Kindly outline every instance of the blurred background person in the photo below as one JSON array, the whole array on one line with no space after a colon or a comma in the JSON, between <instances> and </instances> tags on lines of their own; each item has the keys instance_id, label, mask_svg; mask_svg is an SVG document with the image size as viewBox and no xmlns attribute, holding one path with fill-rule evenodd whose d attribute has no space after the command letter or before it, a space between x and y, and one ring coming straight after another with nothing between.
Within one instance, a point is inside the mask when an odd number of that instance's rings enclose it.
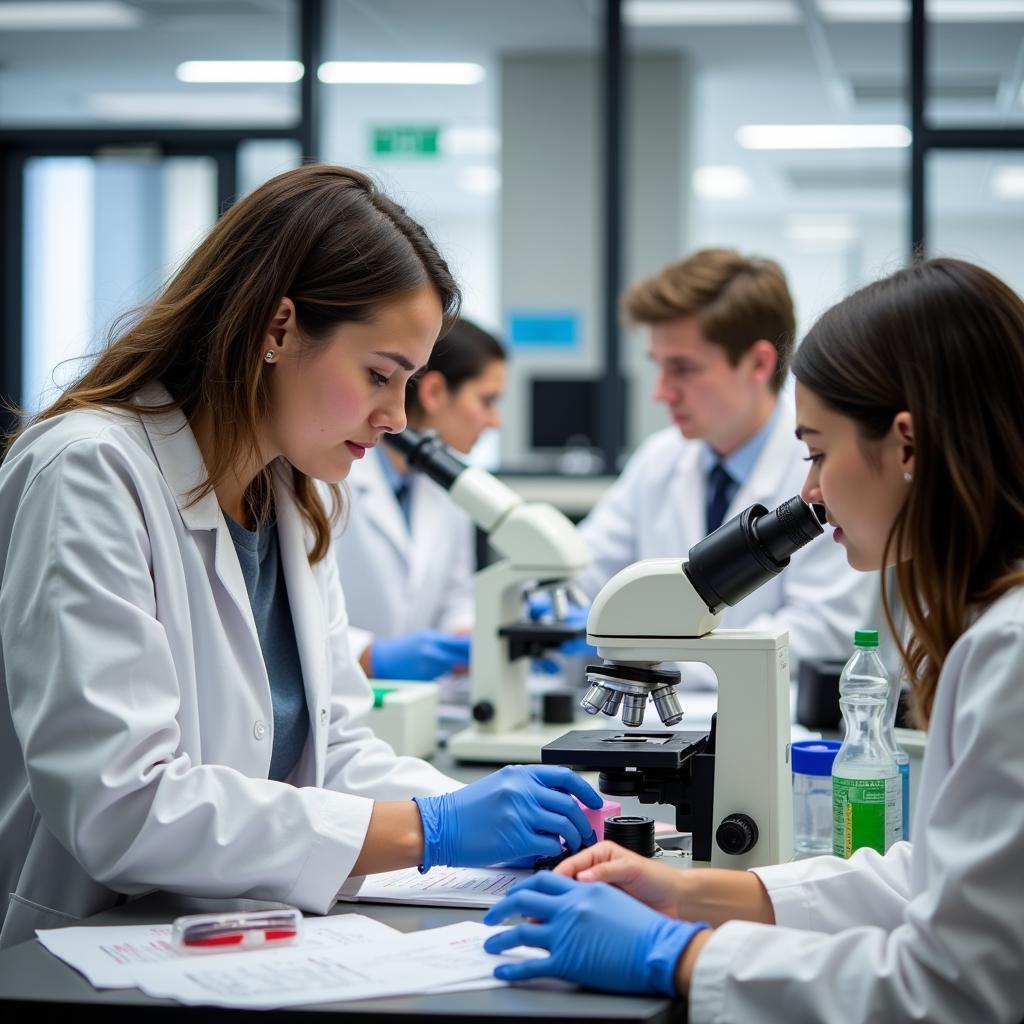
<instances>
[{"instance_id":1,"label":"blurred background person","mask_svg":"<svg viewBox=\"0 0 1024 1024\"><path fill-rule=\"evenodd\" d=\"M443 488L406 465L404 458L386 444L379 445L354 467L348 479L351 490L350 515L339 525L333 544L350 614L350 642L366 673L371 677L428 680L468 667L473 611L472 577L476 567L474 525ZM498 404L506 381L506 352L497 338L473 323L461 318L436 346L423 373L411 382L407 395L408 424L413 430L433 430L458 453L468 454L485 430L501 427Z\"/></svg>"},{"instance_id":2,"label":"blurred background person","mask_svg":"<svg viewBox=\"0 0 1024 1024\"><path fill-rule=\"evenodd\" d=\"M591 598L619 570L640 559L683 556L701 539L747 506L758 502L771 510L800 491L805 474L804 449L796 437L790 404L779 402L794 344L795 315L786 277L777 262L721 248L701 250L636 283L626 292L622 306L630 323L649 327L648 355L659 370L653 398L665 406L674 423L648 438L631 457L620 476L580 526L594 562L580 583ZM877 575L859 575L849 568L838 545L812 545L794 554L790 568L723 615L723 627L788 631L793 674L802 659L846 656L854 630L868 625L878 584ZM693 665L684 679L712 683L707 667Z\"/></svg>"}]
</instances>

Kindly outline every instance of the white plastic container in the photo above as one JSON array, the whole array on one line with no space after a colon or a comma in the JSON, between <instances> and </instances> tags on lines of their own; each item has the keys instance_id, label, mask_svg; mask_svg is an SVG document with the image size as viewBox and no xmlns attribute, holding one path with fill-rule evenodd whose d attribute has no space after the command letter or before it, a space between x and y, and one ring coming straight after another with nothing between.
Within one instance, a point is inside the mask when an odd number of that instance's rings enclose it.
<instances>
[{"instance_id":1,"label":"white plastic container","mask_svg":"<svg viewBox=\"0 0 1024 1024\"><path fill-rule=\"evenodd\" d=\"M841 743L835 740L807 740L793 743L791 749L793 792L794 860L831 853L833 847L832 765Z\"/></svg>"}]
</instances>

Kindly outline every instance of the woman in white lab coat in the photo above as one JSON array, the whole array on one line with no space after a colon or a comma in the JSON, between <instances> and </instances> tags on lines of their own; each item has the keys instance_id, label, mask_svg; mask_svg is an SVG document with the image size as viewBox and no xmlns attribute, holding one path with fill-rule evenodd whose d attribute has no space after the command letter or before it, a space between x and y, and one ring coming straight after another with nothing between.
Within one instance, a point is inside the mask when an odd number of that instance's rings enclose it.
<instances>
[{"instance_id":1,"label":"woman in white lab coat","mask_svg":"<svg viewBox=\"0 0 1024 1024\"><path fill-rule=\"evenodd\" d=\"M325 913L347 875L409 866L484 864L558 853L560 835L574 848L594 837L571 793L598 807L598 794L569 771L511 767L464 788L422 761L397 755L362 723L372 692L349 650L347 613L330 546L332 491L383 434L405 428L405 386L457 309L459 294L446 265L419 225L360 173L330 166L307 166L278 176L232 207L151 304L128 321L91 367L14 439L0 472L0 881L6 894L0 943L8 945L150 890L283 901Z\"/></svg>"},{"instance_id":2,"label":"woman in white lab coat","mask_svg":"<svg viewBox=\"0 0 1024 1024\"><path fill-rule=\"evenodd\" d=\"M828 856L746 872L714 870L672 871L606 843L577 855L508 897L487 920L524 915L536 920L487 941L493 953L522 943L551 949L551 957L497 970L506 979L553 975L601 988L688 995L690 1021L985 1022L1017 1024L1024 1018L1024 432L1024 302L996 277L968 263L941 258L903 270L854 294L821 317L795 356L797 430L810 451L804 498L822 502L851 566L868 571L890 564L913 631L902 653L919 717L929 731L911 843L895 843L884 856L861 848L848 861Z\"/></svg>"},{"instance_id":3,"label":"woman in white lab coat","mask_svg":"<svg viewBox=\"0 0 1024 1024\"><path fill-rule=\"evenodd\" d=\"M347 518L339 524L334 544L340 578L350 606L350 645L368 675L387 678L430 679L467 665L473 616L472 576L475 570L475 528L469 517L453 503L447 491L422 474L408 471L400 455L384 444L354 467L347 480L352 497ZM505 386L506 356L496 337L461 318L435 347L423 373L410 386L407 397L408 425L418 430L433 430L455 451L468 454L485 430L500 427L498 404Z\"/></svg>"}]
</instances>

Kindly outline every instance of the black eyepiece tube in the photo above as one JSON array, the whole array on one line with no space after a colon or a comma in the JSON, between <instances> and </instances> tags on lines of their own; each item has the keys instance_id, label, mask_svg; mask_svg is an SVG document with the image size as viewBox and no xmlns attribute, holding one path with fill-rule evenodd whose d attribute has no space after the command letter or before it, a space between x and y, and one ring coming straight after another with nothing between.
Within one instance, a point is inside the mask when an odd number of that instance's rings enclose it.
<instances>
[{"instance_id":1,"label":"black eyepiece tube","mask_svg":"<svg viewBox=\"0 0 1024 1024\"><path fill-rule=\"evenodd\" d=\"M758 503L749 507L698 543L690 550L687 570L691 581L712 612L716 613L726 606L733 606L788 566L791 555L822 533L823 512L819 506L809 506L797 495L770 511Z\"/></svg>"},{"instance_id":2,"label":"black eyepiece tube","mask_svg":"<svg viewBox=\"0 0 1024 1024\"><path fill-rule=\"evenodd\" d=\"M458 459L437 435L432 431L419 432L411 429L406 429L399 434L384 434L384 441L399 452L406 460L410 466L421 471L445 489L449 489L458 477L468 466Z\"/></svg>"},{"instance_id":3,"label":"black eyepiece tube","mask_svg":"<svg viewBox=\"0 0 1024 1024\"><path fill-rule=\"evenodd\" d=\"M809 506L799 496L795 496L755 522L753 527L759 541L772 558L778 563L787 564L791 555L824 531L819 519L821 506Z\"/></svg>"}]
</instances>

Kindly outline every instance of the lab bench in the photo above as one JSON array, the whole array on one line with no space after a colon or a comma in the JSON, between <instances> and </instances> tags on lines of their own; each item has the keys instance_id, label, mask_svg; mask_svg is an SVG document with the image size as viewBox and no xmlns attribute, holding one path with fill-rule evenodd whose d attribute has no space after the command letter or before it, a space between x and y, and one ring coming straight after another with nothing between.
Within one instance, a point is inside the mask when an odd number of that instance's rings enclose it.
<instances>
[{"instance_id":1,"label":"lab bench","mask_svg":"<svg viewBox=\"0 0 1024 1024\"><path fill-rule=\"evenodd\" d=\"M167 1000L150 998L137 989L95 990L86 979L33 940L0 951L0 1019L16 1022L34 1015L47 1019L76 1007L105 1021L178 1019L193 1024L205 1020L250 1019L272 1024L309 1020L309 1013L329 1012L383 1024L425 1020L514 1024L542 1021L583 1022L590 1024L670 1024L685 1020L684 1003L657 997L622 996L577 990L558 982L466 992L393 997L266 1010L232 1009L184 1006ZM182 914L237 909L257 909L261 904L245 900L203 900L155 892L81 922L87 925L132 925L167 922ZM337 904L332 913L359 913L406 932L483 918L483 910L362 904Z\"/></svg>"}]
</instances>

